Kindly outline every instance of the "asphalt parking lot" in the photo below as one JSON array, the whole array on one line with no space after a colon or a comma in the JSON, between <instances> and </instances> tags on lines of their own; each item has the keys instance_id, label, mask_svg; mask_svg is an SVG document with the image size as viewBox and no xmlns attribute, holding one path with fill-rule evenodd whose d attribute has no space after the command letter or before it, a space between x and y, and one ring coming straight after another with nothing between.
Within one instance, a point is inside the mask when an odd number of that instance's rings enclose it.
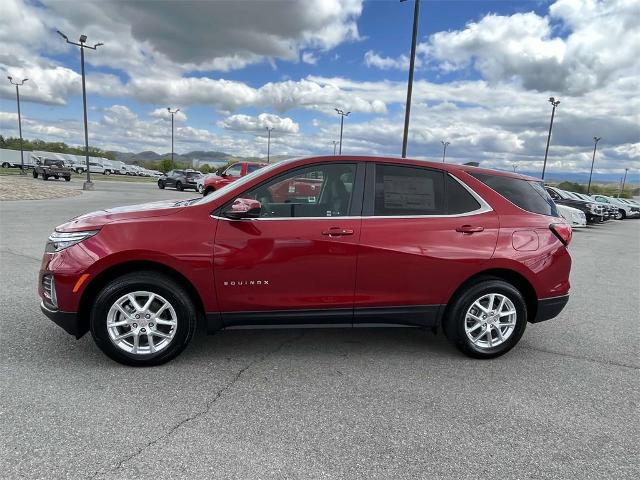
<instances>
[{"instance_id":1,"label":"asphalt parking lot","mask_svg":"<svg viewBox=\"0 0 640 480\"><path fill-rule=\"evenodd\" d=\"M640 221L618 221L577 231L570 249L573 259L571 302L559 318L529 327L519 345L505 356L488 362L468 359L449 346L443 335L414 329L235 330L196 338L184 353L165 366L147 369L126 368L106 358L87 335L77 342L41 314L35 285L45 239L55 226L78 214L107 207L162 199L194 197L194 192L161 191L151 184L99 183L95 192L52 200L0 202L0 478L235 478L520 478L640 478L640 372Z\"/></svg>"}]
</instances>

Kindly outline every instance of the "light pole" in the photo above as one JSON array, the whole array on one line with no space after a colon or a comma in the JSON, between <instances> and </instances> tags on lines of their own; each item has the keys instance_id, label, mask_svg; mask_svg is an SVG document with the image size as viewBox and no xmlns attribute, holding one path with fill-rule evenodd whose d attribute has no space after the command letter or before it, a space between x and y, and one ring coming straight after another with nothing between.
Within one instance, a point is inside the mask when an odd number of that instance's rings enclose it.
<instances>
[{"instance_id":1,"label":"light pole","mask_svg":"<svg viewBox=\"0 0 640 480\"><path fill-rule=\"evenodd\" d=\"M20 174L25 175L24 167L23 146L23 140L21 128L21 115L20 102L19 87L23 85L28 79L24 79L19 82L14 82L12 77L8 76L10 83L16 87L17 108L18 116L19 131L20 141L21 165L21 170Z\"/></svg>"},{"instance_id":2,"label":"light pole","mask_svg":"<svg viewBox=\"0 0 640 480\"><path fill-rule=\"evenodd\" d=\"M450 145L450 142L443 140L441 142L443 146L443 163L445 163L446 151L448 145Z\"/></svg>"},{"instance_id":3,"label":"light pole","mask_svg":"<svg viewBox=\"0 0 640 480\"><path fill-rule=\"evenodd\" d=\"M270 161L270 145L271 131L274 130L274 127L265 127L268 133L268 141L267 158L267 162L269 165Z\"/></svg>"},{"instance_id":4,"label":"light pole","mask_svg":"<svg viewBox=\"0 0 640 480\"><path fill-rule=\"evenodd\" d=\"M590 189L595 158L597 144L601 139L601 137L598 137L594 136L593 138L594 142L594 146L592 162L589 180L587 192L587 195L591 194L590 193Z\"/></svg>"},{"instance_id":5,"label":"light pole","mask_svg":"<svg viewBox=\"0 0 640 480\"><path fill-rule=\"evenodd\" d=\"M412 41L410 61L405 112L405 117L403 138L402 151L402 158L406 158L409 125L413 79L414 73L415 60L418 25L419 16L420 0L414 0L414 11L413 26ZM401 2L406 0L400 0Z\"/></svg>"},{"instance_id":6,"label":"light pole","mask_svg":"<svg viewBox=\"0 0 640 480\"><path fill-rule=\"evenodd\" d=\"M332 141L333 145L333 154L335 157L336 153L336 150L338 143L339 142L334 140Z\"/></svg>"},{"instance_id":7,"label":"light pole","mask_svg":"<svg viewBox=\"0 0 640 480\"><path fill-rule=\"evenodd\" d=\"M102 46L104 43L97 43L93 46L86 45L87 36L83 34L79 38L79 43L73 42L64 34L57 29L57 33L69 44L80 47L81 57L82 90L83 94L84 127L85 143L86 170L87 174L87 178L83 186L83 190L93 190L94 187L91 181L89 163L88 131L86 95L85 73L84 60L84 49L88 48L92 50L97 50L97 47Z\"/></svg>"},{"instance_id":8,"label":"light pole","mask_svg":"<svg viewBox=\"0 0 640 480\"><path fill-rule=\"evenodd\" d=\"M514 172L516 172L517 167L518 167L517 163L513 163L512 166Z\"/></svg>"},{"instance_id":9,"label":"light pole","mask_svg":"<svg viewBox=\"0 0 640 480\"><path fill-rule=\"evenodd\" d=\"M628 168L625 168L625 173L623 179L622 185L620 193L618 197L620 198L623 194L624 193L624 189L626 181L627 171L628 173Z\"/></svg>"},{"instance_id":10,"label":"light pole","mask_svg":"<svg viewBox=\"0 0 640 480\"><path fill-rule=\"evenodd\" d=\"M560 100L555 100L555 97L550 97L548 101L552 104L553 108L552 107L552 112L549 129L546 147L543 167L542 176L542 180L544 180L545 173L547 161L548 152L549 148L555 111L556 107L560 104Z\"/></svg>"},{"instance_id":11,"label":"light pole","mask_svg":"<svg viewBox=\"0 0 640 480\"><path fill-rule=\"evenodd\" d=\"M343 129L344 117L348 116L351 112L346 112L346 113L342 110L337 108L333 109L341 116L340 130L339 149L339 155L341 155L342 147Z\"/></svg>"},{"instance_id":12,"label":"light pole","mask_svg":"<svg viewBox=\"0 0 640 480\"><path fill-rule=\"evenodd\" d=\"M174 119L174 115L180 111L180 109L179 108L172 111L170 107L167 107L167 110L171 116L171 157L172 167L170 168L174 168Z\"/></svg>"}]
</instances>

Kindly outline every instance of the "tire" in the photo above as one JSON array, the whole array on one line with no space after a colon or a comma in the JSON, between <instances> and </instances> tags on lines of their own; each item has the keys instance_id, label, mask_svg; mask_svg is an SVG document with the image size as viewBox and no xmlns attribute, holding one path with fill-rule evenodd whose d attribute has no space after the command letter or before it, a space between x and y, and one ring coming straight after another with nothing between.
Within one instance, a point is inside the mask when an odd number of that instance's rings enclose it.
<instances>
[{"instance_id":1,"label":"tire","mask_svg":"<svg viewBox=\"0 0 640 480\"><path fill-rule=\"evenodd\" d=\"M165 186L164 182L160 181L158 181L158 185L159 189L164 189L165 187Z\"/></svg>"},{"instance_id":2,"label":"tire","mask_svg":"<svg viewBox=\"0 0 640 480\"><path fill-rule=\"evenodd\" d=\"M195 331L197 312L190 297L181 285L165 275L150 271L142 271L124 275L111 281L99 292L92 306L90 314L90 331L96 345L110 358L122 364L133 366L155 366L169 361L181 353L191 340ZM161 315L165 317L164 323L175 317L175 325L153 325L154 318L147 319L143 316L137 320L143 324L119 326L108 328L107 323L110 318L116 321L135 322L134 313L126 321L123 314L116 310L115 302L126 301L125 308L132 307L126 296L135 292L147 292L157 296L149 309L157 311L165 300L170 306ZM138 353L133 353L134 336L129 336L121 340L123 347L117 345L111 335L126 334L134 330L138 332ZM147 334L142 333L145 329L149 332L162 329L165 335L172 335L166 344L162 344L168 338L151 335L154 345L160 349L154 353L151 349ZM149 297L137 294L135 300L142 303Z\"/></svg>"},{"instance_id":3,"label":"tire","mask_svg":"<svg viewBox=\"0 0 640 480\"><path fill-rule=\"evenodd\" d=\"M204 190L203 196L206 196L214 192L215 190L212 188L206 188L208 189Z\"/></svg>"},{"instance_id":4,"label":"tire","mask_svg":"<svg viewBox=\"0 0 640 480\"><path fill-rule=\"evenodd\" d=\"M47 181L49 177L46 173L44 173L43 171L42 176L43 181Z\"/></svg>"},{"instance_id":5,"label":"tire","mask_svg":"<svg viewBox=\"0 0 640 480\"><path fill-rule=\"evenodd\" d=\"M105 170L103 174L108 176L111 175L111 171L109 170Z\"/></svg>"},{"instance_id":6,"label":"tire","mask_svg":"<svg viewBox=\"0 0 640 480\"><path fill-rule=\"evenodd\" d=\"M65 178L64 176L65 181L69 182L71 179L71 177L70 176L66 176Z\"/></svg>"},{"instance_id":7,"label":"tire","mask_svg":"<svg viewBox=\"0 0 640 480\"><path fill-rule=\"evenodd\" d=\"M626 212L624 210L620 209L619 212L620 216L619 218L623 220L626 219Z\"/></svg>"},{"instance_id":8,"label":"tire","mask_svg":"<svg viewBox=\"0 0 640 480\"><path fill-rule=\"evenodd\" d=\"M481 359L488 359L497 357L507 352L517 344L526 329L527 319L527 312L526 303L520 291L511 284L497 277L480 277L456 295L449 305L443 321L443 328L446 336L459 350L468 356ZM491 295L495 296L494 308L488 312L498 312L497 306L503 296L509 300L510 305L505 301L502 312L511 311L512 306L515 310L515 316L493 317L501 321L506 318L499 328L491 324L492 315L475 308L474 304L477 300L481 300L480 304L485 307L489 306ZM474 320L467 316L469 312L474 312L480 321ZM505 340L499 341L498 330L505 336ZM485 320L483 316L488 320L489 329L482 325ZM477 337L474 344L469 335ZM509 322L515 323L512 327L507 326ZM467 328L471 328L471 332L467 334Z\"/></svg>"},{"instance_id":9,"label":"tire","mask_svg":"<svg viewBox=\"0 0 640 480\"><path fill-rule=\"evenodd\" d=\"M38 172L34 169L32 173L33 178L36 179L38 178Z\"/></svg>"},{"instance_id":10,"label":"tire","mask_svg":"<svg viewBox=\"0 0 640 480\"><path fill-rule=\"evenodd\" d=\"M57 180L59 179L59 176L55 175L54 174L54 179Z\"/></svg>"},{"instance_id":11,"label":"tire","mask_svg":"<svg viewBox=\"0 0 640 480\"><path fill-rule=\"evenodd\" d=\"M3 162L2 164L2 168L9 168L10 166L10 164L6 162Z\"/></svg>"},{"instance_id":12,"label":"tire","mask_svg":"<svg viewBox=\"0 0 640 480\"><path fill-rule=\"evenodd\" d=\"M199 185L196 187L196 191L201 194L203 194L204 187L202 186L204 185Z\"/></svg>"},{"instance_id":13,"label":"tire","mask_svg":"<svg viewBox=\"0 0 640 480\"><path fill-rule=\"evenodd\" d=\"M176 190L181 191L182 191L185 189L180 181L177 181L175 186Z\"/></svg>"}]
</instances>

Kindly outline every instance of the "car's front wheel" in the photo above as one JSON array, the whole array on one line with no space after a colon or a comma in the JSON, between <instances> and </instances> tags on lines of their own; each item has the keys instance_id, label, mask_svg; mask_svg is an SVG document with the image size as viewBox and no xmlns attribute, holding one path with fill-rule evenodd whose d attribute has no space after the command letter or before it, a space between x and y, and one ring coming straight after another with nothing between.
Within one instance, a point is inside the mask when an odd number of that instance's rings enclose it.
<instances>
[{"instance_id":1,"label":"car's front wheel","mask_svg":"<svg viewBox=\"0 0 640 480\"><path fill-rule=\"evenodd\" d=\"M38 172L34 169L32 173L33 178L36 179L38 178Z\"/></svg>"},{"instance_id":2,"label":"car's front wheel","mask_svg":"<svg viewBox=\"0 0 640 480\"><path fill-rule=\"evenodd\" d=\"M159 189L164 189L165 187L165 185L163 181L157 181Z\"/></svg>"},{"instance_id":3,"label":"car's front wheel","mask_svg":"<svg viewBox=\"0 0 640 480\"><path fill-rule=\"evenodd\" d=\"M493 358L504 354L516 345L525 331L527 320L527 310L525 301L520 291L511 284L495 277L482 277L470 285L463 291L456 295L449 307L443 323L444 331L449 340L461 351L467 355L476 358Z\"/></svg>"},{"instance_id":4,"label":"car's front wheel","mask_svg":"<svg viewBox=\"0 0 640 480\"><path fill-rule=\"evenodd\" d=\"M183 184L179 181L177 181L175 187L178 191L183 191L184 189Z\"/></svg>"},{"instance_id":5,"label":"car's front wheel","mask_svg":"<svg viewBox=\"0 0 640 480\"><path fill-rule=\"evenodd\" d=\"M167 362L179 354L187 345L195 332L196 312L193 302L182 286L167 276L153 272L136 272L117 278L106 285L98 294L92 307L90 317L90 326L92 337L100 349L111 358L123 364L135 366L153 366Z\"/></svg>"}]
</instances>

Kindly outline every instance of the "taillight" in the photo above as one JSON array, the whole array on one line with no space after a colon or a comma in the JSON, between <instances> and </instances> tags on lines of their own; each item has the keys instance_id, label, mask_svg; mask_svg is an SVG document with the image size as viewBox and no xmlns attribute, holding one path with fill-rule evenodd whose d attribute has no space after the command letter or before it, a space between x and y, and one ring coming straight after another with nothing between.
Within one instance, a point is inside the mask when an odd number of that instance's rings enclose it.
<instances>
[{"instance_id":1,"label":"taillight","mask_svg":"<svg viewBox=\"0 0 640 480\"><path fill-rule=\"evenodd\" d=\"M553 223L555 224L550 224L549 228L560 241L567 247L572 238L572 230L571 226L565 223Z\"/></svg>"}]
</instances>

